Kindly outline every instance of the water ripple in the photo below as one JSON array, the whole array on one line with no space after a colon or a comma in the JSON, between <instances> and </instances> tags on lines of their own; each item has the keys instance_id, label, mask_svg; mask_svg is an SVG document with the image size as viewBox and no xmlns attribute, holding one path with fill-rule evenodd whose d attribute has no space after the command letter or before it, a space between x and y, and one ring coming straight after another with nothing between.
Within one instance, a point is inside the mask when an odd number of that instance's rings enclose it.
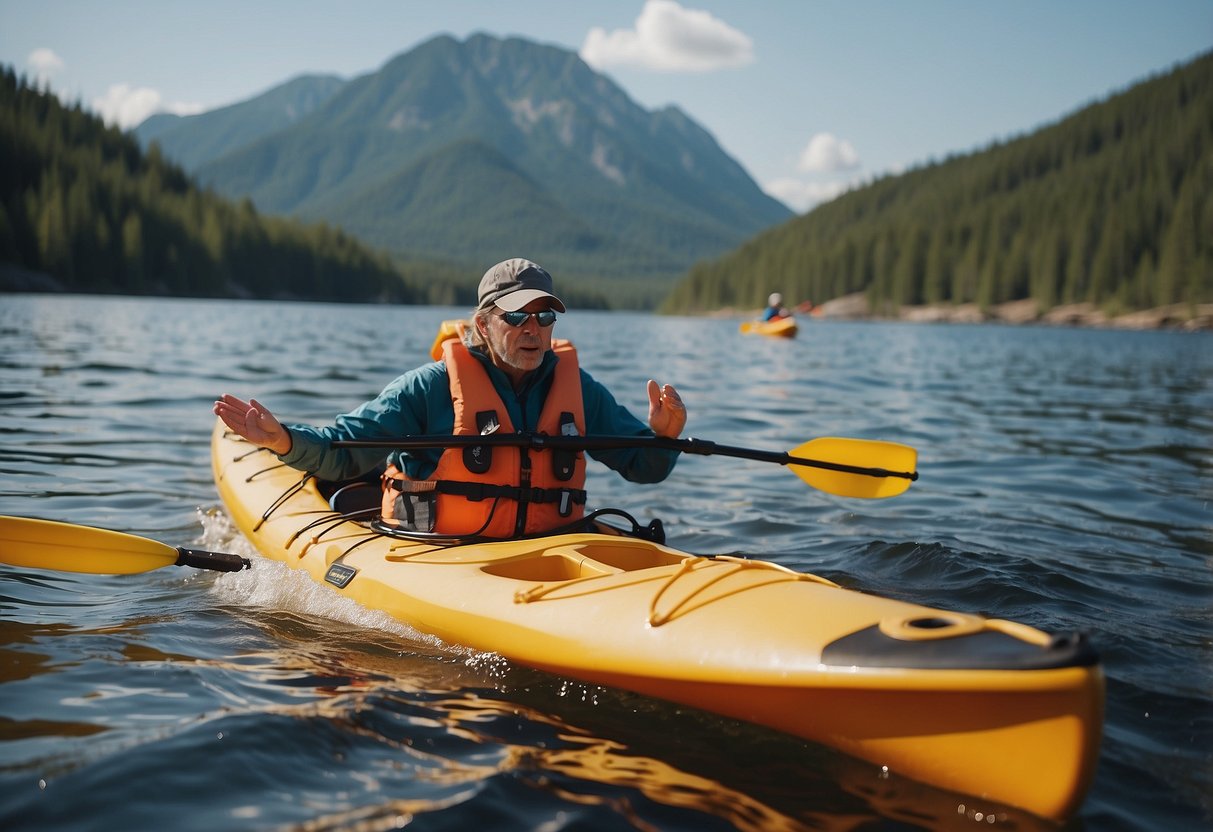
<instances>
[{"instance_id":1,"label":"water ripple","mask_svg":"<svg viewBox=\"0 0 1213 832\"><path fill-rule=\"evenodd\" d=\"M918 448L921 479L900 498L868 503L816 492L781 467L721 457L685 458L665 484L634 485L591 465L593 502L664 519L673 544L687 551L761 556L868 592L1019 621L1053 631L1086 630L1103 656L1109 691L1104 748L1094 787L1072 829L1199 828L1213 819L1213 514L1213 340L1206 334L809 322L795 341L740 337L734 321L578 312L561 318L557 334L577 341L583 366L635 413L644 414L648 378L676 383L689 407L688 434L728 444L782 451L827 434L893 440ZM169 569L137 576L64 575L0 567L0 686L0 824L7 828L384 828L410 823L426 828L681 829L972 828L976 818L954 799L794 739L619 691L584 686L450 646L355 605L278 564L261 561L249 572L220 576ZM0 307L0 513L69 520L222 551L252 552L220 512L209 468L210 401L224 391L256 396L288 419L322 422L368 398L425 354L440 321L465 314L459 309L8 296ZM1037 829L1033 818L1012 812L995 818L1003 828ZM399 334L390 356L380 346L385 331Z\"/></svg>"}]
</instances>

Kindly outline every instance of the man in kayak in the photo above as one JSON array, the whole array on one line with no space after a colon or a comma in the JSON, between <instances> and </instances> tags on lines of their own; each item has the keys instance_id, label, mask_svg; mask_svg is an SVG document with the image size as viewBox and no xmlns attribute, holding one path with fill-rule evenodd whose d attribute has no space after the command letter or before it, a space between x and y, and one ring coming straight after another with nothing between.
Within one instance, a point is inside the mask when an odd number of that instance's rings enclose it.
<instances>
[{"instance_id":1,"label":"man in kayak","mask_svg":"<svg viewBox=\"0 0 1213 832\"><path fill-rule=\"evenodd\" d=\"M686 409L675 387L648 380L648 427L617 402L605 387L579 368L572 344L551 338L557 313L566 312L547 271L530 261L516 257L489 268L479 284L477 308L461 337L445 341L442 360L409 371L394 380L374 399L336 418L332 426L284 425L262 404L225 393L214 405L214 411L230 429L252 443L275 452L284 463L328 481L350 480L383 466L383 449L332 448L333 440L384 439L423 435L480 435L521 432L554 435L679 436L687 421ZM544 532L571 524L582 516L585 501L583 453L500 446L391 452L384 478L384 519L391 524L438 534L507 537ZM592 451L592 456L635 483L655 483L668 477L679 453L650 447Z\"/></svg>"},{"instance_id":2,"label":"man in kayak","mask_svg":"<svg viewBox=\"0 0 1213 832\"><path fill-rule=\"evenodd\" d=\"M764 322L789 316L790 313L782 305L782 295L777 292L769 294L768 304L761 318Z\"/></svg>"}]
</instances>

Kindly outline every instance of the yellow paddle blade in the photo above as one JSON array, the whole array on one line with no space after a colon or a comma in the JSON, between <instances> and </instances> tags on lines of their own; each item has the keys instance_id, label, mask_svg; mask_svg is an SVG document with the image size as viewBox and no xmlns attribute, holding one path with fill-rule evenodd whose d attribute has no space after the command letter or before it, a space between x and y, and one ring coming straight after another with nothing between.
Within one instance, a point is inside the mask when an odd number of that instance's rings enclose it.
<instances>
[{"instance_id":1,"label":"yellow paddle blade","mask_svg":"<svg viewBox=\"0 0 1213 832\"><path fill-rule=\"evenodd\" d=\"M790 451L789 455L816 461L869 469L910 474L916 473L917 452L913 447L891 442L831 437L824 437L809 441ZM803 480L816 489L839 496L874 499L896 496L906 491L912 482L908 477L882 475L876 472L864 474L836 471L790 463L789 467Z\"/></svg>"},{"instance_id":2,"label":"yellow paddle blade","mask_svg":"<svg viewBox=\"0 0 1213 832\"><path fill-rule=\"evenodd\" d=\"M0 515L0 562L18 566L97 574L130 574L149 571L176 563L180 554L176 549L160 542L120 532L59 522Z\"/></svg>"}]
</instances>

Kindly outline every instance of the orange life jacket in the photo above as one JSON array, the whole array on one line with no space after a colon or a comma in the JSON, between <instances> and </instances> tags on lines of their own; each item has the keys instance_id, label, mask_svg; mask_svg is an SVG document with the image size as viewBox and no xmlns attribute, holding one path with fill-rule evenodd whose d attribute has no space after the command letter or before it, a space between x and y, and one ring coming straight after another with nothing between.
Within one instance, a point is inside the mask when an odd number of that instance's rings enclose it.
<instances>
[{"instance_id":1,"label":"orange life jacket","mask_svg":"<svg viewBox=\"0 0 1213 832\"><path fill-rule=\"evenodd\" d=\"M575 521L584 515L585 458L583 452L487 445L445 450L430 480L416 483L392 466L384 476L383 520L397 524L397 498L403 493L432 495L430 525L435 534L508 538L544 532ZM482 362L470 353L459 338L448 338L442 345L454 410L454 435L507 434L517 432ZM557 358L551 388L542 406L535 432L550 435L585 435L585 420L579 369L575 348L567 340L553 340L552 349Z\"/></svg>"}]
</instances>

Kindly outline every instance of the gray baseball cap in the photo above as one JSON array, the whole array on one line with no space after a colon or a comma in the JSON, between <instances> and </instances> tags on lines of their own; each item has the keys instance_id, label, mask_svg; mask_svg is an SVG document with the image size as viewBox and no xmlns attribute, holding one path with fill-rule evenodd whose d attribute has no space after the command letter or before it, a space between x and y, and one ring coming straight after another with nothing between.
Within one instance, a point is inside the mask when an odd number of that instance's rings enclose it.
<instances>
[{"instance_id":1,"label":"gray baseball cap","mask_svg":"<svg viewBox=\"0 0 1213 832\"><path fill-rule=\"evenodd\" d=\"M552 309L564 313L566 309L562 301L553 294L553 281L551 275L539 265L523 258L514 258L496 264L485 273L479 285L478 294L478 309L483 310L495 305L505 311L517 311L533 301L542 298L549 298Z\"/></svg>"}]
</instances>

